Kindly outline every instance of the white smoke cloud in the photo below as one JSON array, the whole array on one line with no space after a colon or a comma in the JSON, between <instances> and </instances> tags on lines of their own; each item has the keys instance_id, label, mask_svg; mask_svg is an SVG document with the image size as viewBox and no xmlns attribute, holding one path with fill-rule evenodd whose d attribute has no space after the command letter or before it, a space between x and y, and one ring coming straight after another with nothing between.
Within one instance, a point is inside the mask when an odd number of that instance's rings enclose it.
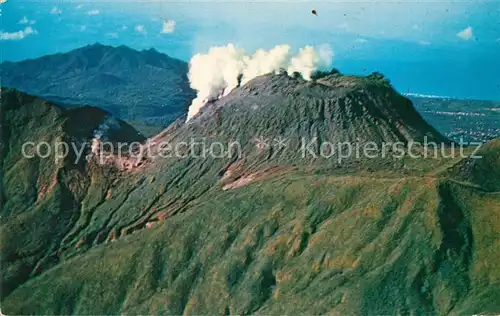
<instances>
[{"instance_id":1,"label":"white smoke cloud","mask_svg":"<svg viewBox=\"0 0 500 316\"><path fill-rule=\"evenodd\" d=\"M208 54L198 54L192 57L190 61L190 69L188 75L191 87L198 91L197 97L193 100L188 112L188 120L199 112L200 108L209 100L215 99L224 94L225 90L229 87L235 87L237 84L237 77L242 71L244 67L242 59L244 55L244 51L236 48L231 44L224 47L214 47L209 50Z\"/></svg>"},{"instance_id":2,"label":"white smoke cloud","mask_svg":"<svg viewBox=\"0 0 500 316\"><path fill-rule=\"evenodd\" d=\"M198 54L192 57L188 76L190 81L190 86L197 91L197 96L193 101L188 112L188 120L195 116L208 101L214 100L226 95L233 89L238 86L238 77L241 77L241 84L243 85L258 76L270 73L277 73L284 68L290 76L295 72L300 72L304 80L310 80L313 73L318 70L330 67L333 56L333 51L329 45L323 45L317 48L306 46L300 49L297 55L291 56L289 45L279 45L268 51L261 49L257 50L253 55L247 55L244 50L236 47L231 43L226 46L212 47L207 54Z\"/></svg>"},{"instance_id":3,"label":"white smoke cloud","mask_svg":"<svg viewBox=\"0 0 500 316\"><path fill-rule=\"evenodd\" d=\"M287 69L288 60L290 55L290 47L287 45L279 45L268 51L261 49L257 50L255 54L251 56L244 56L243 62L245 66L243 70L241 84L245 84L254 78L261 75L278 71L280 69Z\"/></svg>"},{"instance_id":4,"label":"white smoke cloud","mask_svg":"<svg viewBox=\"0 0 500 316\"><path fill-rule=\"evenodd\" d=\"M329 45L322 45L317 50L311 46L306 46L300 49L298 54L291 58L289 67L288 67L287 71L290 75L294 72L299 72L305 80L310 80L313 73L317 70L326 68L330 66L333 56L333 51Z\"/></svg>"}]
</instances>

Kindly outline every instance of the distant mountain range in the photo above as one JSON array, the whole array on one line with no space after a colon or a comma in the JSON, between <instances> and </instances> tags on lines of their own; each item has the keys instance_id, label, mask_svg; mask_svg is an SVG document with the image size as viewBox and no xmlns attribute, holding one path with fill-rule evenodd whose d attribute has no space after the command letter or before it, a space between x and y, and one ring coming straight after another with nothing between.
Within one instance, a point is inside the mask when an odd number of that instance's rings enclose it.
<instances>
[{"instance_id":1,"label":"distant mountain range","mask_svg":"<svg viewBox=\"0 0 500 316\"><path fill-rule=\"evenodd\" d=\"M196 94L190 87L187 76L189 66L186 62L172 58L153 49L138 51L125 46L114 47L97 44L93 44L65 53L56 54L19 62L5 62L0 65L0 75L3 86L14 88L40 97L66 107L86 105L98 106L127 121L146 136L151 136L165 128L177 118L185 116L189 105ZM446 96L442 96L408 93L407 96L426 120L442 133L456 141L486 141L500 136L500 101L461 100Z\"/></svg>"},{"instance_id":2,"label":"distant mountain range","mask_svg":"<svg viewBox=\"0 0 500 316\"><path fill-rule=\"evenodd\" d=\"M40 96L55 103L66 106L79 105L88 105L99 106L124 120L145 122L166 126L179 117L186 114L189 104L196 94L189 86L187 75L188 67L186 62L170 57L153 49L137 51L125 46L114 47L97 44L93 44L69 52L45 56L35 59L18 62L5 62L0 65L1 86L15 88L24 92Z\"/></svg>"}]
</instances>

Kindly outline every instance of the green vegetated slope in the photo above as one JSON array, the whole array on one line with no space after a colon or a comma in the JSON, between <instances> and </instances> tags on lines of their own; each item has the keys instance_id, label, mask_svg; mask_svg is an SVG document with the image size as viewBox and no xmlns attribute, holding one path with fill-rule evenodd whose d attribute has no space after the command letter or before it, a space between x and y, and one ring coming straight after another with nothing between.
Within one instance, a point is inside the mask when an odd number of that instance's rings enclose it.
<instances>
[{"instance_id":1,"label":"green vegetated slope","mask_svg":"<svg viewBox=\"0 0 500 316\"><path fill-rule=\"evenodd\" d=\"M495 262L498 255L500 199L498 195L488 195L447 181L428 178L403 179L287 175L212 196L205 196L207 200L153 228L141 231L68 260L24 284L4 300L4 310L13 313L49 313L106 314L122 312L132 314L230 313L235 314L261 313L266 314L301 313L369 313L384 314L396 312L459 313L495 312L499 308L500 272Z\"/></svg>"},{"instance_id":2,"label":"green vegetated slope","mask_svg":"<svg viewBox=\"0 0 500 316\"><path fill-rule=\"evenodd\" d=\"M117 314L225 314L348 313L379 314L416 312L433 314L497 312L500 308L500 271L495 263L500 247L500 197L495 186L483 182L459 159L396 159L348 160L339 165L335 159L314 159L301 157L296 147L300 138L315 135L327 140L357 139L376 142L421 140L425 136L437 140L445 140L416 113L406 99L398 95L387 85L350 77L321 78L329 82L306 83L289 77L272 76L258 78L208 107L205 112L188 124L174 124L158 137L173 143L197 136L224 142L237 139L242 143L242 156L216 159L177 158L151 159L139 168L125 172L89 162L83 171L91 180L71 210L72 219L60 218L56 221L67 226L51 249L41 251L45 257L51 254L56 260L21 279L14 279L17 259L25 263L30 254L23 244L6 244L5 239L18 235L38 240L38 231L17 232L18 216L7 216L8 222L2 224L2 247L9 246L14 255L2 258L3 284L12 284L2 299L2 312L9 314ZM255 147L254 138L259 136L272 137L278 133L290 139L291 150ZM499 153L493 143L483 149L484 167L498 165ZM53 209L26 209L27 214L50 214ZM44 215L31 224L39 227ZM307 102L307 97L318 98L318 102ZM28 272L34 267L23 263Z\"/></svg>"},{"instance_id":3,"label":"green vegetated slope","mask_svg":"<svg viewBox=\"0 0 500 316\"><path fill-rule=\"evenodd\" d=\"M470 182L480 186L485 189L491 191L500 191L500 139L496 139L486 144L481 146L478 152L475 156L480 157L480 159L468 159L461 161L461 163L454 167L454 172L459 179Z\"/></svg>"},{"instance_id":4,"label":"green vegetated slope","mask_svg":"<svg viewBox=\"0 0 500 316\"><path fill-rule=\"evenodd\" d=\"M79 217L79 206L89 189L113 180L115 172L106 168L99 169L87 164L85 157L90 148L88 141L94 137L94 133L103 128L109 113L97 108L87 107L66 110L53 104L11 89L2 89L1 122L0 198L2 223L0 229L2 240L0 247L1 256L2 284L1 297L7 295L18 285L59 261L59 244L64 236L70 231L72 225ZM144 137L123 121L113 120L113 126L108 126L107 139L112 142L123 141L143 141ZM55 147L57 143L74 144L75 148L87 148L76 165L76 156L71 149L65 159L56 156ZM36 146L41 144L39 153L43 158L36 154ZM26 144L25 155L22 147Z\"/></svg>"}]
</instances>

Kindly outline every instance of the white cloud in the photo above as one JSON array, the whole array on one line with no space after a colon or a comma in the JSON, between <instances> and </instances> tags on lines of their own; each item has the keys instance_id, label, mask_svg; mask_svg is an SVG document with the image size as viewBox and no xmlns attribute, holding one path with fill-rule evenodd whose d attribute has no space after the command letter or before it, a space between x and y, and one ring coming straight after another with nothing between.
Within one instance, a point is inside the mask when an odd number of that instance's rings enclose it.
<instances>
[{"instance_id":1,"label":"white cloud","mask_svg":"<svg viewBox=\"0 0 500 316\"><path fill-rule=\"evenodd\" d=\"M125 25L124 24L121 28L121 30L125 31L125 29L126 31L128 27Z\"/></svg>"},{"instance_id":2,"label":"white cloud","mask_svg":"<svg viewBox=\"0 0 500 316\"><path fill-rule=\"evenodd\" d=\"M368 41L367 39L363 38L357 38L355 41L355 42L360 43L367 43Z\"/></svg>"},{"instance_id":3,"label":"white cloud","mask_svg":"<svg viewBox=\"0 0 500 316\"><path fill-rule=\"evenodd\" d=\"M176 22L173 20L168 20L163 22L163 26L161 32L163 34L173 33L175 29L176 25Z\"/></svg>"},{"instance_id":4,"label":"white cloud","mask_svg":"<svg viewBox=\"0 0 500 316\"><path fill-rule=\"evenodd\" d=\"M341 23L343 24L339 24L337 27L344 30L350 30L350 27L348 23Z\"/></svg>"},{"instance_id":5,"label":"white cloud","mask_svg":"<svg viewBox=\"0 0 500 316\"><path fill-rule=\"evenodd\" d=\"M146 33L146 29L145 29L144 25L140 24L135 26L135 31L139 33L144 34Z\"/></svg>"},{"instance_id":6,"label":"white cloud","mask_svg":"<svg viewBox=\"0 0 500 316\"><path fill-rule=\"evenodd\" d=\"M99 10L95 9L91 10L86 13L89 15L97 15L101 12Z\"/></svg>"},{"instance_id":7,"label":"white cloud","mask_svg":"<svg viewBox=\"0 0 500 316\"><path fill-rule=\"evenodd\" d=\"M79 30L83 32L84 31L88 28L87 27L86 25L81 25L79 28Z\"/></svg>"},{"instance_id":8,"label":"white cloud","mask_svg":"<svg viewBox=\"0 0 500 316\"><path fill-rule=\"evenodd\" d=\"M83 8L83 4L79 4L74 8L79 9Z\"/></svg>"},{"instance_id":9,"label":"white cloud","mask_svg":"<svg viewBox=\"0 0 500 316\"><path fill-rule=\"evenodd\" d=\"M37 31L33 29L32 28L31 26L27 26L24 30L20 30L16 32L10 32L12 33L4 32L0 32L0 40L20 40L30 35L34 35L37 34Z\"/></svg>"},{"instance_id":10,"label":"white cloud","mask_svg":"<svg viewBox=\"0 0 500 316\"><path fill-rule=\"evenodd\" d=\"M111 38L115 38L114 39L118 38L118 33L114 32L110 32L106 34L108 35L107 36Z\"/></svg>"},{"instance_id":11,"label":"white cloud","mask_svg":"<svg viewBox=\"0 0 500 316\"><path fill-rule=\"evenodd\" d=\"M431 45L431 42L422 40L418 42L420 43L419 44L424 46L428 46Z\"/></svg>"},{"instance_id":12,"label":"white cloud","mask_svg":"<svg viewBox=\"0 0 500 316\"><path fill-rule=\"evenodd\" d=\"M465 29L457 33L456 35L460 38L464 40L470 40L473 36L472 26L471 28L470 26Z\"/></svg>"},{"instance_id":13,"label":"white cloud","mask_svg":"<svg viewBox=\"0 0 500 316\"><path fill-rule=\"evenodd\" d=\"M30 20L25 16L17 22L20 24L28 24L32 25L36 23L36 20Z\"/></svg>"},{"instance_id":14,"label":"white cloud","mask_svg":"<svg viewBox=\"0 0 500 316\"><path fill-rule=\"evenodd\" d=\"M6 3L7 0L0 0L0 4Z\"/></svg>"},{"instance_id":15,"label":"white cloud","mask_svg":"<svg viewBox=\"0 0 500 316\"><path fill-rule=\"evenodd\" d=\"M53 7L50 12L52 14L61 14L62 12L59 8L55 7Z\"/></svg>"}]
</instances>

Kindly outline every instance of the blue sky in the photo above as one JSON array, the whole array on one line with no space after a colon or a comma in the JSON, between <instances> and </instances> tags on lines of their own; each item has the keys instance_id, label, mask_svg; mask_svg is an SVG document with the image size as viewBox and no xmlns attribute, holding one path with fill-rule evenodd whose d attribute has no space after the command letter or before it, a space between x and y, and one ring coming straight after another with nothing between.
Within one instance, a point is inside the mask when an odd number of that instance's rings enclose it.
<instances>
[{"instance_id":1,"label":"blue sky","mask_svg":"<svg viewBox=\"0 0 500 316\"><path fill-rule=\"evenodd\" d=\"M334 51L333 65L343 72L360 74L380 71L387 75L399 91L467 98L500 99L500 1L367 1L285 1L263 2L235 1L200 2L168 1L38 1L0 0L2 12L0 32L1 60L21 60L51 53L62 52L97 42L113 45L125 44L137 49L154 48L171 56L188 61L193 54L207 51L212 45L224 45L231 42L251 52L258 48L271 48L278 44L289 44L295 49L308 45L330 44ZM318 12L318 17L311 14L312 8ZM172 21L163 29L165 21Z\"/></svg>"}]
</instances>

